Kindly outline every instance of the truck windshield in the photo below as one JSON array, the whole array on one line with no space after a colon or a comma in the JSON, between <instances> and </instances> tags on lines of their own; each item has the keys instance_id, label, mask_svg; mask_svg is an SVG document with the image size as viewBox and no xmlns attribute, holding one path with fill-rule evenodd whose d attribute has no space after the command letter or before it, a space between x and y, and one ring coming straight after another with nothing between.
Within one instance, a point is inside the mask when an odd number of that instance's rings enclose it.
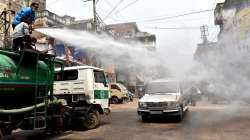
<instances>
[{"instance_id":1,"label":"truck windshield","mask_svg":"<svg viewBox=\"0 0 250 140\"><path fill-rule=\"evenodd\" d=\"M104 73L105 72L101 71L94 70L94 74L95 82L98 83L105 83L106 82L105 79Z\"/></svg>"},{"instance_id":2,"label":"truck windshield","mask_svg":"<svg viewBox=\"0 0 250 140\"><path fill-rule=\"evenodd\" d=\"M149 83L146 88L146 93L151 94L162 94L177 93L178 91L178 83L176 82L158 82L154 83Z\"/></svg>"}]
</instances>

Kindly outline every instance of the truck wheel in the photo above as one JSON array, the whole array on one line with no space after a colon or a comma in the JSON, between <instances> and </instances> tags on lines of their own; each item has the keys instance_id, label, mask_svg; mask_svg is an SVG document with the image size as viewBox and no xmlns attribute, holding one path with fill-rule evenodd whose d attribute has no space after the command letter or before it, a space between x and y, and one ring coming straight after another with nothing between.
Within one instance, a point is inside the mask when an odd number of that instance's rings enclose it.
<instances>
[{"instance_id":1,"label":"truck wheel","mask_svg":"<svg viewBox=\"0 0 250 140\"><path fill-rule=\"evenodd\" d=\"M3 138L3 135L0 127L0 140L4 139Z\"/></svg>"},{"instance_id":2,"label":"truck wheel","mask_svg":"<svg viewBox=\"0 0 250 140\"><path fill-rule=\"evenodd\" d=\"M118 104L119 103L119 99L116 97L112 97L111 99L111 103L114 104Z\"/></svg>"},{"instance_id":3,"label":"truck wheel","mask_svg":"<svg viewBox=\"0 0 250 140\"><path fill-rule=\"evenodd\" d=\"M100 123L100 115L98 111L93 110L89 112L88 112L86 116L86 120L83 122L83 126L87 129L90 130L88 129L93 129L97 127L98 127L98 126Z\"/></svg>"},{"instance_id":4,"label":"truck wheel","mask_svg":"<svg viewBox=\"0 0 250 140\"><path fill-rule=\"evenodd\" d=\"M10 135L12 134L12 130L11 126L5 126L1 128L1 132L3 136ZM0 140L1 140L1 139L0 138Z\"/></svg>"}]
</instances>

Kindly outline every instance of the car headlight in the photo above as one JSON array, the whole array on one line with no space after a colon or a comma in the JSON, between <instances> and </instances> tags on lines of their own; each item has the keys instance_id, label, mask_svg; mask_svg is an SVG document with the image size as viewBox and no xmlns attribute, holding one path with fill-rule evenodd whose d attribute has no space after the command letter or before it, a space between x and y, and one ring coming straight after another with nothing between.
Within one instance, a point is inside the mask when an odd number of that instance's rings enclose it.
<instances>
[{"instance_id":1,"label":"car headlight","mask_svg":"<svg viewBox=\"0 0 250 140\"><path fill-rule=\"evenodd\" d=\"M139 107L147 107L147 104L144 102L139 102Z\"/></svg>"},{"instance_id":2,"label":"car headlight","mask_svg":"<svg viewBox=\"0 0 250 140\"><path fill-rule=\"evenodd\" d=\"M178 102L170 102L167 104L171 107L178 107L179 106Z\"/></svg>"}]
</instances>

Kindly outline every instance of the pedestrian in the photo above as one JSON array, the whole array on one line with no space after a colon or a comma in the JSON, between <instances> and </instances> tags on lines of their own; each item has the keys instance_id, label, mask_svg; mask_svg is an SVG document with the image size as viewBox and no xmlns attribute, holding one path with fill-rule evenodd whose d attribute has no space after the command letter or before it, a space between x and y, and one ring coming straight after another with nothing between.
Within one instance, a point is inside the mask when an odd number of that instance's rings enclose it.
<instances>
[{"instance_id":1,"label":"pedestrian","mask_svg":"<svg viewBox=\"0 0 250 140\"><path fill-rule=\"evenodd\" d=\"M13 31L17 25L20 24L23 17L27 17L30 23L31 26L34 22L36 18L35 14L36 10L37 12L39 8L39 4L35 2L34 2L32 3L31 3L30 7L27 7L23 8L17 13L12 22L12 25Z\"/></svg>"},{"instance_id":2,"label":"pedestrian","mask_svg":"<svg viewBox=\"0 0 250 140\"><path fill-rule=\"evenodd\" d=\"M21 20L21 24L20 22L15 28L12 35L13 39L13 45L12 47L14 51L19 51L19 49L22 50L25 48L31 48L31 43L32 39L31 41L30 31L29 27L30 21L27 17L23 17Z\"/></svg>"}]
</instances>

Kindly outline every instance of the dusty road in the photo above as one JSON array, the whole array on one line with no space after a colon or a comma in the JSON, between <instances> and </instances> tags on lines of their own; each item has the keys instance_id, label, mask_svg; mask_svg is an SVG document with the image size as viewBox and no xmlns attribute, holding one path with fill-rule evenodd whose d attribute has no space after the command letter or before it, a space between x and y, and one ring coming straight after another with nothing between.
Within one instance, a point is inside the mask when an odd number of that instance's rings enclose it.
<instances>
[{"instance_id":1,"label":"dusty road","mask_svg":"<svg viewBox=\"0 0 250 140\"><path fill-rule=\"evenodd\" d=\"M250 140L250 107L242 104L240 105L229 106L223 105L213 105L205 103L201 104L201 103L196 107L190 107L184 118L184 120L180 123L175 121L174 119L168 118L164 121L164 120L155 119L150 122L146 123L142 123L136 112L137 104L136 100L132 103L117 105L112 105L112 113L110 116L102 118L102 123L100 127L96 129L87 131L70 131L61 133L57 135L47 135L40 131L27 131L17 132L12 136L5 139L21 140L25 140L29 139L32 140L47 139L66 140L76 140L80 139L85 140Z\"/></svg>"}]
</instances>

